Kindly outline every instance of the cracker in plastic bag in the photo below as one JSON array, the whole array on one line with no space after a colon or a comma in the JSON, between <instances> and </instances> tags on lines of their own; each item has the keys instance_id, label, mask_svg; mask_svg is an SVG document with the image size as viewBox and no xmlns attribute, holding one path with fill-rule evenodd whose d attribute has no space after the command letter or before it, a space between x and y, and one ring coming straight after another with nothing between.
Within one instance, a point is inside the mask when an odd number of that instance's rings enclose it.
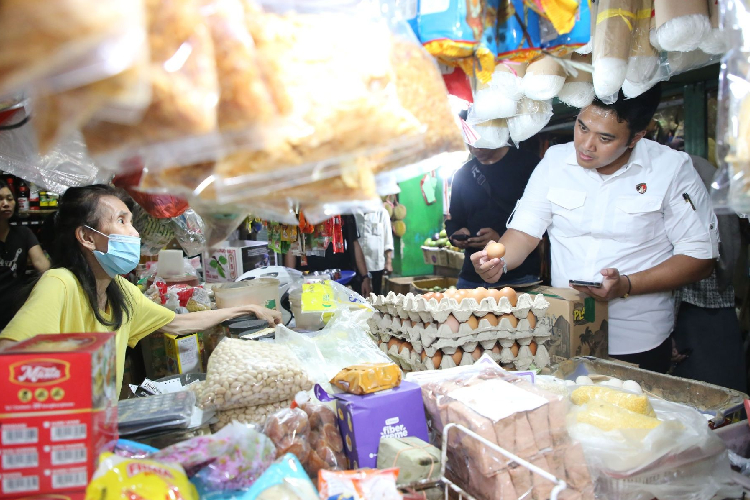
<instances>
[{"instance_id":1,"label":"cracker in plastic bag","mask_svg":"<svg viewBox=\"0 0 750 500\"><path fill-rule=\"evenodd\" d=\"M331 380L331 384L351 394L368 394L385 390L398 386L401 381L401 371L397 365L393 363L371 363L350 366L342 370Z\"/></svg>"}]
</instances>

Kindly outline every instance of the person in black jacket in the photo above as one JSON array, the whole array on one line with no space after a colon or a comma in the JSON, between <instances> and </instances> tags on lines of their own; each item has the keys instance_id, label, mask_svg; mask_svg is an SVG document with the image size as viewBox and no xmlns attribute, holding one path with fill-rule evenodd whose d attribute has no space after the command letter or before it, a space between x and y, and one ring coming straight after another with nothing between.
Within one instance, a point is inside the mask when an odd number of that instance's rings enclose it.
<instances>
[{"instance_id":1,"label":"person in black jacket","mask_svg":"<svg viewBox=\"0 0 750 500\"><path fill-rule=\"evenodd\" d=\"M540 160L532 153L507 146L496 149L482 149L469 146L473 157L457 171L453 179L449 218L446 222L446 231L453 245L465 249L465 259L457 284L457 288L498 287L531 283L539 280L541 263L538 252L531 253L522 265L502 277L499 283L489 284L484 282L476 272L470 258L473 253L484 248L489 241L497 241L506 230L506 223L521 196L534 169ZM459 234L469 236L466 240L455 238Z\"/></svg>"}]
</instances>

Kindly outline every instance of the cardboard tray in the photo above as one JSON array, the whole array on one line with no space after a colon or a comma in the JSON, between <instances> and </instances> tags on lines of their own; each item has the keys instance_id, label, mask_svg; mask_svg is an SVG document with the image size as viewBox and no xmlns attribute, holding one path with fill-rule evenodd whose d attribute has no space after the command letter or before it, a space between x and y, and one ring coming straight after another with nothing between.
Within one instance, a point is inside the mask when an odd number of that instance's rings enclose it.
<instances>
[{"instance_id":1,"label":"cardboard tray","mask_svg":"<svg viewBox=\"0 0 750 500\"><path fill-rule=\"evenodd\" d=\"M661 374L607 360L586 356L588 357L576 357L560 363L554 375L560 378L573 380L582 375L596 374L609 376L625 380L633 380L639 383L644 391L650 395L669 401L684 404L694 408L708 417L711 428L718 428L740 420L743 415L743 402L749 395L734 390L698 381Z\"/></svg>"},{"instance_id":2,"label":"cardboard tray","mask_svg":"<svg viewBox=\"0 0 750 500\"><path fill-rule=\"evenodd\" d=\"M450 278L444 277L442 278L436 278L421 280L416 280L411 283L410 292L414 294L421 294L429 292L432 287L439 286L446 289L452 286L456 286L458 280L455 278Z\"/></svg>"}]
</instances>

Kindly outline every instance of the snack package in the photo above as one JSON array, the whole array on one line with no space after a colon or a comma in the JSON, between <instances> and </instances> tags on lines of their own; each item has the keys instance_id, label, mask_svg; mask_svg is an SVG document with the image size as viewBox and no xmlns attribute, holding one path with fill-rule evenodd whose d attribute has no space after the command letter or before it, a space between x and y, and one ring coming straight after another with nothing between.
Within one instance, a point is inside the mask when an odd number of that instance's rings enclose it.
<instances>
[{"instance_id":1,"label":"snack package","mask_svg":"<svg viewBox=\"0 0 750 500\"><path fill-rule=\"evenodd\" d=\"M145 459L131 459L104 452L100 458L100 465L86 490L86 500L119 500L123 498L180 498L186 500L198 500L198 495L196 489L188 480L184 470L180 465L172 463L163 463L158 461Z\"/></svg>"},{"instance_id":2,"label":"snack package","mask_svg":"<svg viewBox=\"0 0 750 500\"><path fill-rule=\"evenodd\" d=\"M541 41L539 25L539 15L527 6L523 0L510 0L506 1L492 0L497 10L497 33L502 36L496 36L497 44L493 50L498 60L508 60L522 62L529 62L541 54L540 49Z\"/></svg>"},{"instance_id":3,"label":"snack package","mask_svg":"<svg viewBox=\"0 0 750 500\"><path fill-rule=\"evenodd\" d=\"M542 42L541 43L542 48L555 54L561 56L580 49L590 41L592 20L591 4L590 0L574 1L572 3L566 2L570 7L573 3L577 3L577 11L571 20L573 21L572 28L567 31L558 31L551 23L547 23L545 19L540 20L540 26ZM546 3L555 3L553 2L543 2Z\"/></svg>"},{"instance_id":4,"label":"snack package","mask_svg":"<svg viewBox=\"0 0 750 500\"><path fill-rule=\"evenodd\" d=\"M328 405L313 403L306 403L297 408L288 408L280 411L268 418L265 424L264 432L276 446L278 458L289 452L297 457L309 475L317 482L318 472L323 469L337 470L346 469L348 463L343 453L344 444L337 425L336 414Z\"/></svg>"},{"instance_id":5,"label":"snack package","mask_svg":"<svg viewBox=\"0 0 750 500\"><path fill-rule=\"evenodd\" d=\"M311 389L313 385L298 359L287 347L273 343L255 342L226 338L219 343L209 360L205 386L202 395L202 403L223 410L272 403L292 399L297 392Z\"/></svg>"},{"instance_id":6,"label":"snack package","mask_svg":"<svg viewBox=\"0 0 750 500\"><path fill-rule=\"evenodd\" d=\"M350 394L368 394L385 390L398 386L400 384L402 375L399 366L393 363L369 363L350 366L342 370L331 380L331 384Z\"/></svg>"},{"instance_id":7,"label":"snack package","mask_svg":"<svg viewBox=\"0 0 750 500\"><path fill-rule=\"evenodd\" d=\"M145 192L139 189L140 182L143 174L142 169L137 169L130 173L117 175L113 178L112 183L117 187L123 188L137 204L152 216L159 219L167 219L177 217L186 211L189 207L188 203L186 199L168 194L154 194Z\"/></svg>"},{"instance_id":8,"label":"snack package","mask_svg":"<svg viewBox=\"0 0 750 500\"><path fill-rule=\"evenodd\" d=\"M2 2L0 10L0 96L32 87L42 92L61 92L113 76L128 68L140 55L144 33L142 2L135 0L11 0Z\"/></svg>"},{"instance_id":9,"label":"snack package","mask_svg":"<svg viewBox=\"0 0 750 500\"><path fill-rule=\"evenodd\" d=\"M563 34L567 34L574 28L579 11L579 0L524 0L525 3L536 12L545 20L550 22L556 32Z\"/></svg>"},{"instance_id":10,"label":"snack package","mask_svg":"<svg viewBox=\"0 0 750 500\"><path fill-rule=\"evenodd\" d=\"M263 474L241 498L245 500L319 500L318 493L310 479L304 471L298 459L293 454L286 454L268 468Z\"/></svg>"},{"instance_id":11,"label":"snack package","mask_svg":"<svg viewBox=\"0 0 750 500\"><path fill-rule=\"evenodd\" d=\"M476 364L444 370L409 374L407 379L420 384L429 420L440 443L445 424L456 422L491 442L545 470L559 479L566 481L569 490L583 498L593 499L593 486L580 446L572 442L568 436L563 416L567 414L567 404L562 396L549 393L499 368L489 356L483 355ZM534 497L547 498L553 487L553 483L498 454L478 441L453 429L448 436L448 475L478 498L526 498L533 491Z\"/></svg>"},{"instance_id":12,"label":"snack package","mask_svg":"<svg viewBox=\"0 0 750 500\"><path fill-rule=\"evenodd\" d=\"M422 5L418 16L419 38L429 53L442 62L454 66L458 60L472 57L478 47L483 30L483 2L452 1L441 4L430 5L428 4Z\"/></svg>"},{"instance_id":13,"label":"snack package","mask_svg":"<svg viewBox=\"0 0 750 500\"><path fill-rule=\"evenodd\" d=\"M152 216L138 205L135 205L133 209L133 226L139 233L141 240L141 255L157 255L174 237L174 233L169 219L158 219Z\"/></svg>"},{"instance_id":14,"label":"snack package","mask_svg":"<svg viewBox=\"0 0 750 500\"><path fill-rule=\"evenodd\" d=\"M115 455L126 458L147 458L151 455L159 450L153 447L132 441L123 439L116 440L113 451L112 451Z\"/></svg>"},{"instance_id":15,"label":"snack package","mask_svg":"<svg viewBox=\"0 0 750 500\"><path fill-rule=\"evenodd\" d=\"M639 3L635 0L600 0L597 5L596 29L593 35L593 81L596 95L607 102L614 102L619 91L626 77L632 42L633 21L636 17L636 13Z\"/></svg>"},{"instance_id":16,"label":"snack package","mask_svg":"<svg viewBox=\"0 0 750 500\"><path fill-rule=\"evenodd\" d=\"M397 468L383 470L369 469L364 469L356 471L332 471L324 470L320 471L319 481L320 497L327 499L339 495L343 498L350 498L354 500L368 500L374 498L382 500L401 500L401 496L395 483L399 472Z\"/></svg>"},{"instance_id":17,"label":"snack package","mask_svg":"<svg viewBox=\"0 0 750 500\"><path fill-rule=\"evenodd\" d=\"M216 432L235 421L243 424L263 426L269 417L280 410L291 407L293 400L286 400L278 402L262 405L251 406L219 411L216 414L217 422L211 426L215 433Z\"/></svg>"},{"instance_id":18,"label":"snack package","mask_svg":"<svg viewBox=\"0 0 750 500\"><path fill-rule=\"evenodd\" d=\"M118 168L120 159L140 154L144 156L144 165L149 166L146 160L161 156L170 159L177 153L191 155L208 146L194 139L179 145L165 145L166 142L207 134L215 129L217 124L217 103L219 91L217 82L213 43L207 23L200 10L202 3L198 0L174 1L146 0L147 35L150 57L148 75L151 85L151 102L138 122L130 124L116 123L96 118L82 128L89 151L107 165Z\"/></svg>"}]
</instances>

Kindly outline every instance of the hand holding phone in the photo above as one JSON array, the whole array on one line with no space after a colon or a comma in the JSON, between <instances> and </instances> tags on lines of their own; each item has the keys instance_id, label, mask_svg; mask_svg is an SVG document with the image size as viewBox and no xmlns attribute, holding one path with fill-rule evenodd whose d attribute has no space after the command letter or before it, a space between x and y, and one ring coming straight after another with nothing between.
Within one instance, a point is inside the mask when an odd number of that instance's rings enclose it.
<instances>
[{"instance_id":1,"label":"hand holding phone","mask_svg":"<svg viewBox=\"0 0 750 500\"><path fill-rule=\"evenodd\" d=\"M595 282L582 280L569 280L569 284L571 285L585 287L597 288L601 288L603 283L599 282Z\"/></svg>"},{"instance_id":2,"label":"hand holding phone","mask_svg":"<svg viewBox=\"0 0 750 500\"><path fill-rule=\"evenodd\" d=\"M457 241L465 241L469 239L470 235L462 233L457 232L450 236L450 239Z\"/></svg>"}]
</instances>

